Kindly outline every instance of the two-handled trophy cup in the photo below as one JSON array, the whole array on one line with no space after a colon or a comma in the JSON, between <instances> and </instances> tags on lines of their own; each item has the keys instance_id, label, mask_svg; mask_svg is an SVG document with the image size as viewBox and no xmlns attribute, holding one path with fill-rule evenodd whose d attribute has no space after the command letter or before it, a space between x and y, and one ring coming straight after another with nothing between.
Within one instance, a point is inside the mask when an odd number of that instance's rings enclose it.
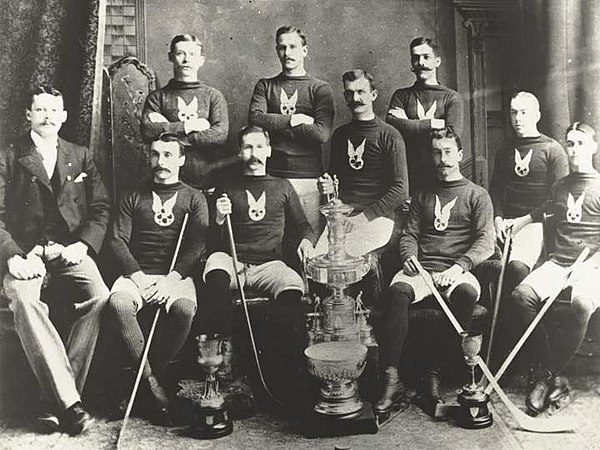
<instances>
[{"instance_id":1,"label":"two-handled trophy cup","mask_svg":"<svg viewBox=\"0 0 600 450\"><path fill-rule=\"evenodd\" d=\"M219 391L218 381L216 374L223 360L223 349L225 337L217 334L205 334L197 336L198 350L198 364L206 376L203 393L194 401L193 430L193 435L198 438L205 439L219 438L230 434L233 430L233 426L224 397Z\"/></svg>"},{"instance_id":2,"label":"two-handled trophy cup","mask_svg":"<svg viewBox=\"0 0 600 450\"><path fill-rule=\"evenodd\" d=\"M477 429L489 427L493 424L493 417L488 408L489 396L485 392L484 388L476 383L475 376L475 367L477 364L476 356L480 353L482 342L482 334L474 331L464 331L461 335L461 346L465 361L470 370L470 382L459 391L457 399L460 406L457 420L460 426L470 429Z\"/></svg>"}]
</instances>

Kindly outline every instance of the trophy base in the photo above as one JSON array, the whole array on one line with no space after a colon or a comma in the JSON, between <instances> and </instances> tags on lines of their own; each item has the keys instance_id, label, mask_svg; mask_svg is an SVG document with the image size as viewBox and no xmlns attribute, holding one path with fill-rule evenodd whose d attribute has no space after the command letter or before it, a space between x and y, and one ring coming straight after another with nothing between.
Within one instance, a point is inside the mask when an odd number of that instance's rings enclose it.
<instances>
[{"instance_id":1,"label":"trophy base","mask_svg":"<svg viewBox=\"0 0 600 450\"><path fill-rule=\"evenodd\" d=\"M493 417L488 407L489 395L477 396L475 398L467 396L463 391L458 394L457 399L460 406L457 412L457 422L459 426L468 429L481 429L489 427L493 424Z\"/></svg>"},{"instance_id":2,"label":"trophy base","mask_svg":"<svg viewBox=\"0 0 600 450\"><path fill-rule=\"evenodd\" d=\"M342 416L330 416L312 411L305 416L304 425L304 437L311 439L321 437L328 437L352 435L365 434L376 434L378 430L377 420L373 411L372 406L369 402L363 401L363 405L361 409L355 413Z\"/></svg>"},{"instance_id":3,"label":"trophy base","mask_svg":"<svg viewBox=\"0 0 600 450\"><path fill-rule=\"evenodd\" d=\"M195 407L191 433L192 436L198 439L214 439L226 436L232 433L233 429L233 424L226 407L219 408Z\"/></svg>"}]
</instances>

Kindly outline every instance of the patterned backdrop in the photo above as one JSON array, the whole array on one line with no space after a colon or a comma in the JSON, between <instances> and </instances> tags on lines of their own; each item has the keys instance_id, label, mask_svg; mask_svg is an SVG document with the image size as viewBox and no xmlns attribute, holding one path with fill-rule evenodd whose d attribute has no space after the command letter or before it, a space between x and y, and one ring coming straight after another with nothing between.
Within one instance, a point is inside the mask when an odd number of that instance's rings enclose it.
<instances>
[{"instance_id":1,"label":"patterned backdrop","mask_svg":"<svg viewBox=\"0 0 600 450\"><path fill-rule=\"evenodd\" d=\"M87 146L90 138L96 45L98 33L98 10L100 0L2 0L0 10L0 85L0 141L2 145L28 129L24 111L30 104L30 91L36 84L50 84L63 92L69 117L61 132L62 137Z\"/></svg>"}]
</instances>

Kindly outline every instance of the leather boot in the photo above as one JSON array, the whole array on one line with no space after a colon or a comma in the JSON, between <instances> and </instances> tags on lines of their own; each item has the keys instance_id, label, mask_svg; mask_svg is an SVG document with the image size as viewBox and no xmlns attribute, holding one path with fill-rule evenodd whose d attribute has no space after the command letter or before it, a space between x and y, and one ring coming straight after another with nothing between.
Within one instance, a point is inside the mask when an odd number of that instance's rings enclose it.
<instances>
[{"instance_id":1,"label":"leather boot","mask_svg":"<svg viewBox=\"0 0 600 450\"><path fill-rule=\"evenodd\" d=\"M552 372L546 371L545 375L537 380L526 399L526 405L528 409L528 413L533 416L535 416L542 412L547 406L547 396L550 389L550 384L553 378Z\"/></svg>"},{"instance_id":2,"label":"leather boot","mask_svg":"<svg viewBox=\"0 0 600 450\"><path fill-rule=\"evenodd\" d=\"M550 388L547 395L547 399L549 403L553 403L557 402L563 398L567 397L570 393L570 386L569 382L567 378L563 376L555 375L552 379L550 384Z\"/></svg>"},{"instance_id":3,"label":"leather boot","mask_svg":"<svg viewBox=\"0 0 600 450\"><path fill-rule=\"evenodd\" d=\"M172 422L170 411L170 402L167 394L165 390L154 375L151 375L143 380L143 385L151 405L150 417L149 417L154 424L166 426L170 426Z\"/></svg>"},{"instance_id":4,"label":"leather boot","mask_svg":"<svg viewBox=\"0 0 600 450\"><path fill-rule=\"evenodd\" d=\"M424 392L425 396L429 398L433 403L442 403L442 397L440 391L441 385L440 370L437 368L433 368L428 370L424 378Z\"/></svg>"},{"instance_id":5,"label":"leather boot","mask_svg":"<svg viewBox=\"0 0 600 450\"><path fill-rule=\"evenodd\" d=\"M399 378L398 368L389 366L391 367L386 367L383 373L383 391L382 396L376 404L375 408L378 413L385 413L389 411L397 401L405 396L405 390L403 385Z\"/></svg>"}]
</instances>

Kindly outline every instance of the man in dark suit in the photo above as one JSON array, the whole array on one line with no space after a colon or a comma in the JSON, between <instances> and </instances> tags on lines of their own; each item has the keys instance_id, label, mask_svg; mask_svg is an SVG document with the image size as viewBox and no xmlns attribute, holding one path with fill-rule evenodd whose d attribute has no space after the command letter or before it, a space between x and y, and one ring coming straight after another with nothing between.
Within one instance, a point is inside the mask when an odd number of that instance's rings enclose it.
<instances>
[{"instance_id":1,"label":"man in dark suit","mask_svg":"<svg viewBox=\"0 0 600 450\"><path fill-rule=\"evenodd\" d=\"M100 313L108 298L108 290L92 258L100 249L108 223L110 203L89 149L69 143L57 136L67 117L61 93L52 88L39 87L34 91L30 110L25 111L32 130L19 141L0 152L0 275L3 279L3 291L14 314L15 327L29 362L39 382L42 397L40 422L48 431L60 429L72 435L83 433L93 420L83 407L80 398L95 348L99 327ZM48 305L40 300L40 293L46 272L51 275L52 281L59 280L69 283L78 293L77 299L71 299L77 316L65 346L48 315Z\"/></svg>"}]
</instances>

